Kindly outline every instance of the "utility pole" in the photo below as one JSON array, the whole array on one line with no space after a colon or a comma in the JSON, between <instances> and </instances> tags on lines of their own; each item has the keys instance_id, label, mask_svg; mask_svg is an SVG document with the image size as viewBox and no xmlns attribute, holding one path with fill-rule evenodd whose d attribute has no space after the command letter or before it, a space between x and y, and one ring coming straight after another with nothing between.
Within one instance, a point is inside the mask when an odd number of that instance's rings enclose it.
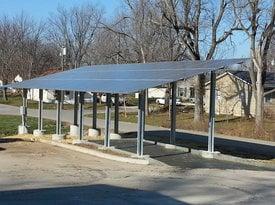
<instances>
[{"instance_id":1,"label":"utility pole","mask_svg":"<svg viewBox=\"0 0 275 205\"><path fill-rule=\"evenodd\" d=\"M63 72L64 70L64 64L66 53L66 47L62 47L61 50L60 54L61 58L61 66Z\"/></svg>"},{"instance_id":2,"label":"utility pole","mask_svg":"<svg viewBox=\"0 0 275 205\"><path fill-rule=\"evenodd\" d=\"M66 47L61 47L61 53L60 51L61 61L61 67L63 73L64 70L64 62L66 54ZM61 98L62 108L64 108L64 105L63 107L64 103L64 91L61 91Z\"/></svg>"}]
</instances>

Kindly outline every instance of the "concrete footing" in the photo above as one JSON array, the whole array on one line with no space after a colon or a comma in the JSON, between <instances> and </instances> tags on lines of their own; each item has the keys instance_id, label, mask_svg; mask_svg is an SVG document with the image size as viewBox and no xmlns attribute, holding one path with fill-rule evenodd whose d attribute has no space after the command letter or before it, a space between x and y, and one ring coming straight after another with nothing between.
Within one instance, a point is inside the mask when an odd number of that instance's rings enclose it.
<instances>
[{"instance_id":1,"label":"concrete footing","mask_svg":"<svg viewBox=\"0 0 275 205\"><path fill-rule=\"evenodd\" d=\"M168 149L176 149L176 145L170 144L165 144L165 148Z\"/></svg>"},{"instance_id":2,"label":"concrete footing","mask_svg":"<svg viewBox=\"0 0 275 205\"><path fill-rule=\"evenodd\" d=\"M110 133L110 139L114 140L119 139L121 139L121 135L114 133Z\"/></svg>"},{"instance_id":3,"label":"concrete footing","mask_svg":"<svg viewBox=\"0 0 275 205\"><path fill-rule=\"evenodd\" d=\"M52 140L55 141L60 141L64 139L65 135L61 134L53 134L52 136Z\"/></svg>"},{"instance_id":4,"label":"concrete footing","mask_svg":"<svg viewBox=\"0 0 275 205\"><path fill-rule=\"evenodd\" d=\"M75 140L73 140L72 143L73 145L78 144L84 144L88 141L84 140L81 140L77 139Z\"/></svg>"},{"instance_id":5,"label":"concrete footing","mask_svg":"<svg viewBox=\"0 0 275 205\"><path fill-rule=\"evenodd\" d=\"M220 152L216 152L202 151L201 154L202 157L205 158L212 159L216 157L216 156L220 154Z\"/></svg>"},{"instance_id":6,"label":"concrete footing","mask_svg":"<svg viewBox=\"0 0 275 205\"><path fill-rule=\"evenodd\" d=\"M88 129L88 136L93 138L97 138L100 134L99 130L95 129Z\"/></svg>"},{"instance_id":7,"label":"concrete footing","mask_svg":"<svg viewBox=\"0 0 275 205\"><path fill-rule=\"evenodd\" d=\"M78 136L79 132L79 127L76 125L70 125L70 136Z\"/></svg>"},{"instance_id":8,"label":"concrete footing","mask_svg":"<svg viewBox=\"0 0 275 205\"><path fill-rule=\"evenodd\" d=\"M20 125L18 127L18 135L21 135L28 134L28 130L27 130L26 126Z\"/></svg>"},{"instance_id":9,"label":"concrete footing","mask_svg":"<svg viewBox=\"0 0 275 205\"><path fill-rule=\"evenodd\" d=\"M150 155L144 155L140 156L136 154L135 154L131 156L139 159L145 159L149 160L150 159Z\"/></svg>"},{"instance_id":10,"label":"concrete footing","mask_svg":"<svg viewBox=\"0 0 275 205\"><path fill-rule=\"evenodd\" d=\"M36 129L36 130L33 131L33 133L34 137L38 137L43 136L44 132L41 130Z\"/></svg>"}]
</instances>

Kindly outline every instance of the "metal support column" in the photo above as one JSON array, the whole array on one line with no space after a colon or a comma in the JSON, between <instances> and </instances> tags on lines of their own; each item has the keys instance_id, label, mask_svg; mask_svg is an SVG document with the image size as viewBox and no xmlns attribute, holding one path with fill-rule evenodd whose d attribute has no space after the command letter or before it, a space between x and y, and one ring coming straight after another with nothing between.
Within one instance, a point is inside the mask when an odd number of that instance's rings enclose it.
<instances>
[{"instance_id":1,"label":"metal support column","mask_svg":"<svg viewBox=\"0 0 275 205\"><path fill-rule=\"evenodd\" d=\"M216 88L216 75L214 71L212 71L211 74L210 92L210 96L209 117L209 123L208 128L209 132L208 139L208 152L214 152L214 139L215 115L215 104L216 92L215 94Z\"/></svg>"},{"instance_id":2,"label":"metal support column","mask_svg":"<svg viewBox=\"0 0 275 205\"><path fill-rule=\"evenodd\" d=\"M93 129L97 129L97 93L93 93L93 118L92 127Z\"/></svg>"},{"instance_id":3,"label":"metal support column","mask_svg":"<svg viewBox=\"0 0 275 205\"><path fill-rule=\"evenodd\" d=\"M78 93L76 90L74 93L74 121L73 122L75 126L78 126Z\"/></svg>"},{"instance_id":4,"label":"metal support column","mask_svg":"<svg viewBox=\"0 0 275 205\"><path fill-rule=\"evenodd\" d=\"M104 146L106 147L110 147L110 125L111 113L110 115L111 107L111 94L109 93L107 94L106 95L106 102L105 119L105 131Z\"/></svg>"},{"instance_id":5,"label":"metal support column","mask_svg":"<svg viewBox=\"0 0 275 205\"><path fill-rule=\"evenodd\" d=\"M43 120L42 116L43 104L43 90L41 89L39 89L39 95L38 110L38 130L41 131L42 131L43 127Z\"/></svg>"},{"instance_id":6,"label":"metal support column","mask_svg":"<svg viewBox=\"0 0 275 205\"><path fill-rule=\"evenodd\" d=\"M57 135L61 135L61 110L62 106L61 99L61 91L56 91L57 108L56 119L56 133Z\"/></svg>"},{"instance_id":7,"label":"metal support column","mask_svg":"<svg viewBox=\"0 0 275 205\"><path fill-rule=\"evenodd\" d=\"M27 89L23 89L22 100L23 100L22 103L21 111L22 119L22 126L26 127L27 123Z\"/></svg>"},{"instance_id":8,"label":"metal support column","mask_svg":"<svg viewBox=\"0 0 275 205\"><path fill-rule=\"evenodd\" d=\"M171 112L170 115L171 128L170 133L170 144L175 144L176 132L176 82L172 82L174 83L171 83L171 92L172 96L171 94L172 102L170 112ZM169 102L170 104L170 99Z\"/></svg>"},{"instance_id":9,"label":"metal support column","mask_svg":"<svg viewBox=\"0 0 275 205\"><path fill-rule=\"evenodd\" d=\"M79 140L82 140L83 138L83 113L84 97L85 92L84 94L84 92L80 92L79 95L79 114L78 112L79 120L78 118L79 126Z\"/></svg>"},{"instance_id":10,"label":"metal support column","mask_svg":"<svg viewBox=\"0 0 275 205\"><path fill-rule=\"evenodd\" d=\"M137 141L137 155L139 156L143 156L143 142L145 127L145 91L143 91L139 93L139 97L138 114L138 124Z\"/></svg>"},{"instance_id":11,"label":"metal support column","mask_svg":"<svg viewBox=\"0 0 275 205\"><path fill-rule=\"evenodd\" d=\"M114 133L117 134L119 133L119 94L115 94L115 109L114 109L115 111L114 116L115 114L114 119Z\"/></svg>"}]
</instances>

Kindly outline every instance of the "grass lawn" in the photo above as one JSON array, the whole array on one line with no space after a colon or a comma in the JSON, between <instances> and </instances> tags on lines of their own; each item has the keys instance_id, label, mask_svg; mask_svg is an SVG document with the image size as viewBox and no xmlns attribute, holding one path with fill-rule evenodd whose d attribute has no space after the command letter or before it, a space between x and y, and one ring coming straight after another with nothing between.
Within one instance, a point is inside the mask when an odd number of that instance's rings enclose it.
<instances>
[{"instance_id":1,"label":"grass lawn","mask_svg":"<svg viewBox=\"0 0 275 205\"><path fill-rule=\"evenodd\" d=\"M254 119L247 119L239 117L236 117L221 115L216 116L216 121L215 128L217 133L228 135L259 139L275 141L275 119L265 119L264 124L264 129L262 133L256 134L254 130ZM194 130L199 131L203 131L208 132L208 117L209 116L205 115L205 121L199 124L195 124L193 121L193 113L191 112L186 113L178 112L177 115L177 129ZM170 128L170 121L168 112L160 112L158 113L154 113L146 117L146 124L151 125ZM137 113L128 113L125 117L124 113L120 113L120 121L130 122L137 123ZM104 119L104 114L98 114L98 118ZM112 120L114 117L114 113L112 113ZM87 115L90 117L92 115Z\"/></svg>"},{"instance_id":2,"label":"grass lawn","mask_svg":"<svg viewBox=\"0 0 275 205\"><path fill-rule=\"evenodd\" d=\"M21 123L21 118L22 117L18 116L0 115L0 137L16 135L18 130L18 125L22 124ZM49 120L43 120L43 127L45 130L45 134L54 134L55 132L55 121ZM37 129L37 118L29 117L28 116L27 121L28 129L29 133L32 133L34 129ZM62 123L62 132L65 133L69 132L69 127L66 123Z\"/></svg>"}]
</instances>

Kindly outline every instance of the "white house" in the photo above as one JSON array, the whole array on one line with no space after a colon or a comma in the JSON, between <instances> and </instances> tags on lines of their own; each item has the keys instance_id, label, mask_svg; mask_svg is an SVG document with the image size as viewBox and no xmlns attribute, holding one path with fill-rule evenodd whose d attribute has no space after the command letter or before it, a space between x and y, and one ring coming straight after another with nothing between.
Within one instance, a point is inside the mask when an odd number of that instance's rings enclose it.
<instances>
[{"instance_id":1,"label":"white house","mask_svg":"<svg viewBox=\"0 0 275 205\"><path fill-rule=\"evenodd\" d=\"M43 90L43 102L48 103L54 103L56 99L55 98L55 91L51 90ZM39 99L39 89L30 89L29 91L28 89L27 98L29 100L38 101ZM73 104L74 102L74 93L71 91L65 91L64 94L64 103L67 104ZM87 102L92 102L92 98L93 94L89 92L84 94L84 101Z\"/></svg>"},{"instance_id":2,"label":"white house","mask_svg":"<svg viewBox=\"0 0 275 205\"><path fill-rule=\"evenodd\" d=\"M18 75L14 78L14 82L22 82L23 80L23 78L19 75Z\"/></svg>"},{"instance_id":3,"label":"white house","mask_svg":"<svg viewBox=\"0 0 275 205\"><path fill-rule=\"evenodd\" d=\"M183 101L187 101L194 102L195 94L194 90L195 80L194 78L190 78L190 79L178 81L177 84L176 96L177 98L182 100ZM168 88L164 86L163 87L151 88L148 89L148 98L165 99L167 94L169 93ZM138 93L136 93L134 98L138 98Z\"/></svg>"},{"instance_id":4,"label":"white house","mask_svg":"<svg viewBox=\"0 0 275 205\"><path fill-rule=\"evenodd\" d=\"M148 91L148 98L162 98L164 99L167 93L167 88L163 87L158 87L156 88L149 88ZM138 93L135 93L135 98L138 98Z\"/></svg>"},{"instance_id":5,"label":"white house","mask_svg":"<svg viewBox=\"0 0 275 205\"><path fill-rule=\"evenodd\" d=\"M43 90L43 102L47 103L51 103L55 101L55 91L47 90ZM39 101L39 89L30 89L29 91L28 89L27 98L28 100Z\"/></svg>"},{"instance_id":6,"label":"white house","mask_svg":"<svg viewBox=\"0 0 275 205\"><path fill-rule=\"evenodd\" d=\"M195 83L195 78L188 78L190 79L182 80L177 82L177 98L179 98L183 101L187 101L194 102L195 96L195 91L194 87Z\"/></svg>"}]
</instances>

